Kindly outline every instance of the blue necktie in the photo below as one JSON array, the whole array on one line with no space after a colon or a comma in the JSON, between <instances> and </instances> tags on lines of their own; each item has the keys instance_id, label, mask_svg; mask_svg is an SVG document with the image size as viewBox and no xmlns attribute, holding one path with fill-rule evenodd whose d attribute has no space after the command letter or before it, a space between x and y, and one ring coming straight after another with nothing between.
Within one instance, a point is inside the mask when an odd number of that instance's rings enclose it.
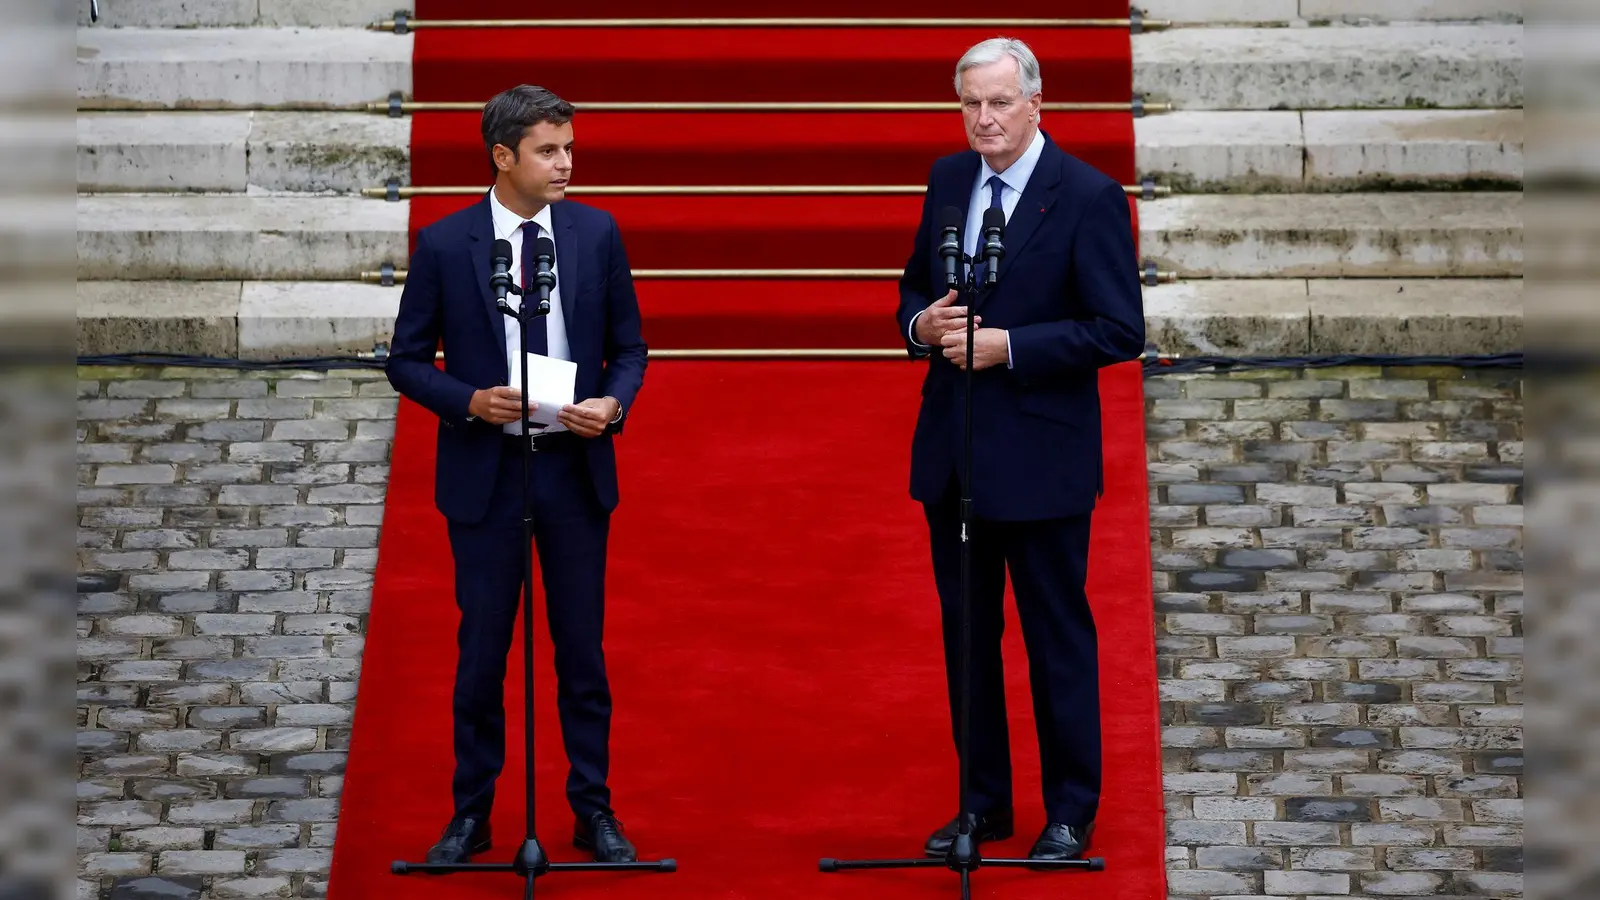
<instances>
[{"instance_id":1,"label":"blue necktie","mask_svg":"<svg viewBox=\"0 0 1600 900\"><path fill-rule=\"evenodd\" d=\"M983 284L986 273L986 263L981 256L984 243L981 227L980 227L973 256L974 276L977 283ZM1004 183L997 174L989 178L986 183L991 190L989 209L1003 209L1002 198Z\"/></svg>"},{"instance_id":2,"label":"blue necktie","mask_svg":"<svg viewBox=\"0 0 1600 900\"><path fill-rule=\"evenodd\" d=\"M524 304L537 299L537 289L534 285L533 275L536 271L535 255L536 251L535 246L540 225L532 220L527 220L521 226L523 234L521 257L522 288L526 291L521 298ZM524 320L524 324L527 329L527 352L543 355L549 355L546 316L535 316L530 320Z\"/></svg>"}]
</instances>

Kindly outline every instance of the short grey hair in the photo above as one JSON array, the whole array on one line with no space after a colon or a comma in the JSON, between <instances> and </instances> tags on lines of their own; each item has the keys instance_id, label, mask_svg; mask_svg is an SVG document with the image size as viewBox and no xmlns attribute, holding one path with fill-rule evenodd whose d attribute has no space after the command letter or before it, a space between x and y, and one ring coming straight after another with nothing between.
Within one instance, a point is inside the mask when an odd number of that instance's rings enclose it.
<instances>
[{"instance_id":1,"label":"short grey hair","mask_svg":"<svg viewBox=\"0 0 1600 900\"><path fill-rule=\"evenodd\" d=\"M969 69L988 65L1009 57L1016 61L1023 98L1042 92L1042 82L1038 60L1026 43L1013 38L997 37L980 42L966 51L957 64L954 79L954 85L958 98L961 92L962 74Z\"/></svg>"}]
</instances>

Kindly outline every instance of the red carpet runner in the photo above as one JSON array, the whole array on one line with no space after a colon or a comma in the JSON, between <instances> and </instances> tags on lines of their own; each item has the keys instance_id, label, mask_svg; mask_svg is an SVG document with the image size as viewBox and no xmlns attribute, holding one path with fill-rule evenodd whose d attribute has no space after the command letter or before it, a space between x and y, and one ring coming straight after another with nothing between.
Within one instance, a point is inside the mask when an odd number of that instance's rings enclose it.
<instances>
[{"instance_id":1,"label":"red carpet runner","mask_svg":"<svg viewBox=\"0 0 1600 900\"><path fill-rule=\"evenodd\" d=\"M606 646L615 700L613 788L618 811L643 855L679 859L677 874L562 873L539 880L548 896L780 900L950 897L957 877L945 871L819 873L817 859L916 855L927 832L952 814L957 774L944 702L938 616L922 519L905 486L920 367L908 363L657 362L620 448L624 498L615 518ZM406 403L400 418L330 893L332 900L513 897L512 875L390 876L391 859L419 859L449 815L449 701L456 621L443 523L432 507L432 416ZM1101 634L1106 796L1093 851L1108 860L1103 874L981 870L977 896L1023 900L1069 895L1148 900L1164 897L1162 810L1154 673L1140 375L1136 365L1124 365L1104 375L1108 490L1095 521L1090 590ZM554 859L584 859L568 843L572 822L562 792L564 770L542 605L536 651L537 806L541 839ZM1022 855L1042 824L1025 653L1008 603L1007 662L1019 810L1018 837L987 848L991 855ZM509 860L523 823L519 648L508 679L509 755L495 820L497 846L487 860ZM842 411L820 409L823 397L844 400Z\"/></svg>"},{"instance_id":2,"label":"red carpet runner","mask_svg":"<svg viewBox=\"0 0 1600 900\"><path fill-rule=\"evenodd\" d=\"M817 859L910 856L955 807L957 770L945 706L937 608L921 511L907 496L908 458L921 366L902 362L655 362L619 448L623 501L614 521L606 641L615 702L612 785L619 814L645 857L679 859L677 874L559 874L539 880L546 896L663 898L934 898L955 896L957 877L947 871L818 873ZM419 860L449 815L450 699L456 621L444 524L432 506L434 418L402 402L330 891L333 900L519 897L513 876L390 876L390 860ZM961 49L993 32L968 29L560 29L558 41L526 30L417 32L414 95L421 100L478 100L519 81L545 84L575 101L902 100L953 102L950 73ZM1107 494L1096 516L1090 590L1101 638L1106 787L1093 853L1108 859L1104 874L980 871L976 897L1164 898L1164 834L1154 660L1141 378L1135 364L1104 373ZM945 113L582 112L577 121L576 185L921 185L934 158L965 147L956 111ZM805 196L587 195L572 195L618 216L635 269L901 268L921 200L916 194ZM895 347L892 278L639 278L638 289L651 348ZM1047 101L1128 101L1131 91L1129 34L1116 29L1017 29L1041 56ZM579 860L561 787L565 776L542 603L537 617L536 722L539 834L554 859ZM413 185L483 185L476 113L421 113L412 122ZM1018 837L986 852L1022 856L1042 824L1025 653L1011 607L1006 650L1019 810ZM1046 111L1043 126L1061 146L1126 184L1134 180L1132 115ZM520 634L508 678L509 745L489 862L509 859L523 831ZM971 17L970 3L818 0L761 15ZM1007 16L1126 17L1126 2L1018 0ZM495 0L418 0L419 18L535 16ZM582 16L662 16L645 0L593 0ZM412 200L412 232L477 198ZM678 16L751 15L734 0L697 0L671 9ZM826 232L829 257L817 258L816 234Z\"/></svg>"}]
</instances>

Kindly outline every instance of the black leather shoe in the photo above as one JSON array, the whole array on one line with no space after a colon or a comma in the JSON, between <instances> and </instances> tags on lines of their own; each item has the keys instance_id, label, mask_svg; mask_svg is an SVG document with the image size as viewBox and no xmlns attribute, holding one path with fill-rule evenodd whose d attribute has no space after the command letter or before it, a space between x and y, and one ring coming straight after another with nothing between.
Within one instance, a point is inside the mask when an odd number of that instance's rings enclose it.
<instances>
[{"instance_id":1,"label":"black leather shoe","mask_svg":"<svg viewBox=\"0 0 1600 900\"><path fill-rule=\"evenodd\" d=\"M1084 856L1094 829L1094 824L1092 820L1085 826L1073 826L1057 823L1047 824L1030 851L1029 860L1055 861L1080 859Z\"/></svg>"},{"instance_id":2,"label":"black leather shoe","mask_svg":"<svg viewBox=\"0 0 1600 900\"><path fill-rule=\"evenodd\" d=\"M491 845L491 829L488 820L474 817L463 817L452 820L444 831L441 838L427 853L426 862L432 864L464 864L474 855L487 851Z\"/></svg>"},{"instance_id":3,"label":"black leather shoe","mask_svg":"<svg viewBox=\"0 0 1600 900\"><path fill-rule=\"evenodd\" d=\"M621 823L613 816L604 812L597 812L585 819L576 821L573 844L576 848L591 852L596 862L633 862L637 860L636 849L623 834Z\"/></svg>"},{"instance_id":4,"label":"black leather shoe","mask_svg":"<svg viewBox=\"0 0 1600 900\"><path fill-rule=\"evenodd\" d=\"M977 842L1006 840L1012 836L1014 831L1014 813L1010 808L977 817L974 832ZM953 818L950 822L933 833L925 844L925 855L929 857L943 857L947 855L958 833L959 828L957 819Z\"/></svg>"}]
</instances>

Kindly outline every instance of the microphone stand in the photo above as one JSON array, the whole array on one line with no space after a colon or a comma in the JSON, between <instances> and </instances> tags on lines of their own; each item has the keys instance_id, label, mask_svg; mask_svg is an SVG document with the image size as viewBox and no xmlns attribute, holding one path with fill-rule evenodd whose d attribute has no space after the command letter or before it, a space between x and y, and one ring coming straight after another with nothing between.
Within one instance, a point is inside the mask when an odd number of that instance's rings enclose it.
<instances>
[{"instance_id":1,"label":"microphone stand","mask_svg":"<svg viewBox=\"0 0 1600 900\"><path fill-rule=\"evenodd\" d=\"M947 289L960 288L966 311L964 427L964 459L961 477L960 585L961 621L959 736L959 808L957 833L946 856L866 860L821 859L818 866L823 873L851 870L943 867L960 874L960 900L971 900L971 874L982 867L1025 868L1042 871L1061 870L1103 871L1104 858L1064 860L1035 860L1024 858L993 858L980 856L979 843L974 836L975 816L968 808L970 777L971 637L972 438L972 399L976 308L992 293L1000 253L991 256L983 286L978 285L972 265L968 265L965 283L947 282ZM976 261L963 254L961 260L971 263Z\"/></svg>"},{"instance_id":2,"label":"microphone stand","mask_svg":"<svg viewBox=\"0 0 1600 900\"><path fill-rule=\"evenodd\" d=\"M641 870L675 872L677 867L675 860L623 862L553 862L549 860L536 836L534 790L535 779L533 649L534 614L533 599L533 538L534 524L531 493L532 432L528 427L530 413L528 393L527 338L528 323L540 316L548 315L550 308L548 297L540 297L531 309L525 302L514 308L503 298L496 302L503 315L518 321L523 364L520 370L523 433L520 440L522 459L522 526L523 586L522 609L524 628L523 652L524 678L526 816L524 841L515 858L510 863L478 863L444 864L392 862L391 873L398 875L413 873L437 874L509 872L525 880L524 900L532 900L536 878L554 871L608 871ZM508 292L523 296L535 294L512 283L507 286Z\"/></svg>"}]
</instances>

